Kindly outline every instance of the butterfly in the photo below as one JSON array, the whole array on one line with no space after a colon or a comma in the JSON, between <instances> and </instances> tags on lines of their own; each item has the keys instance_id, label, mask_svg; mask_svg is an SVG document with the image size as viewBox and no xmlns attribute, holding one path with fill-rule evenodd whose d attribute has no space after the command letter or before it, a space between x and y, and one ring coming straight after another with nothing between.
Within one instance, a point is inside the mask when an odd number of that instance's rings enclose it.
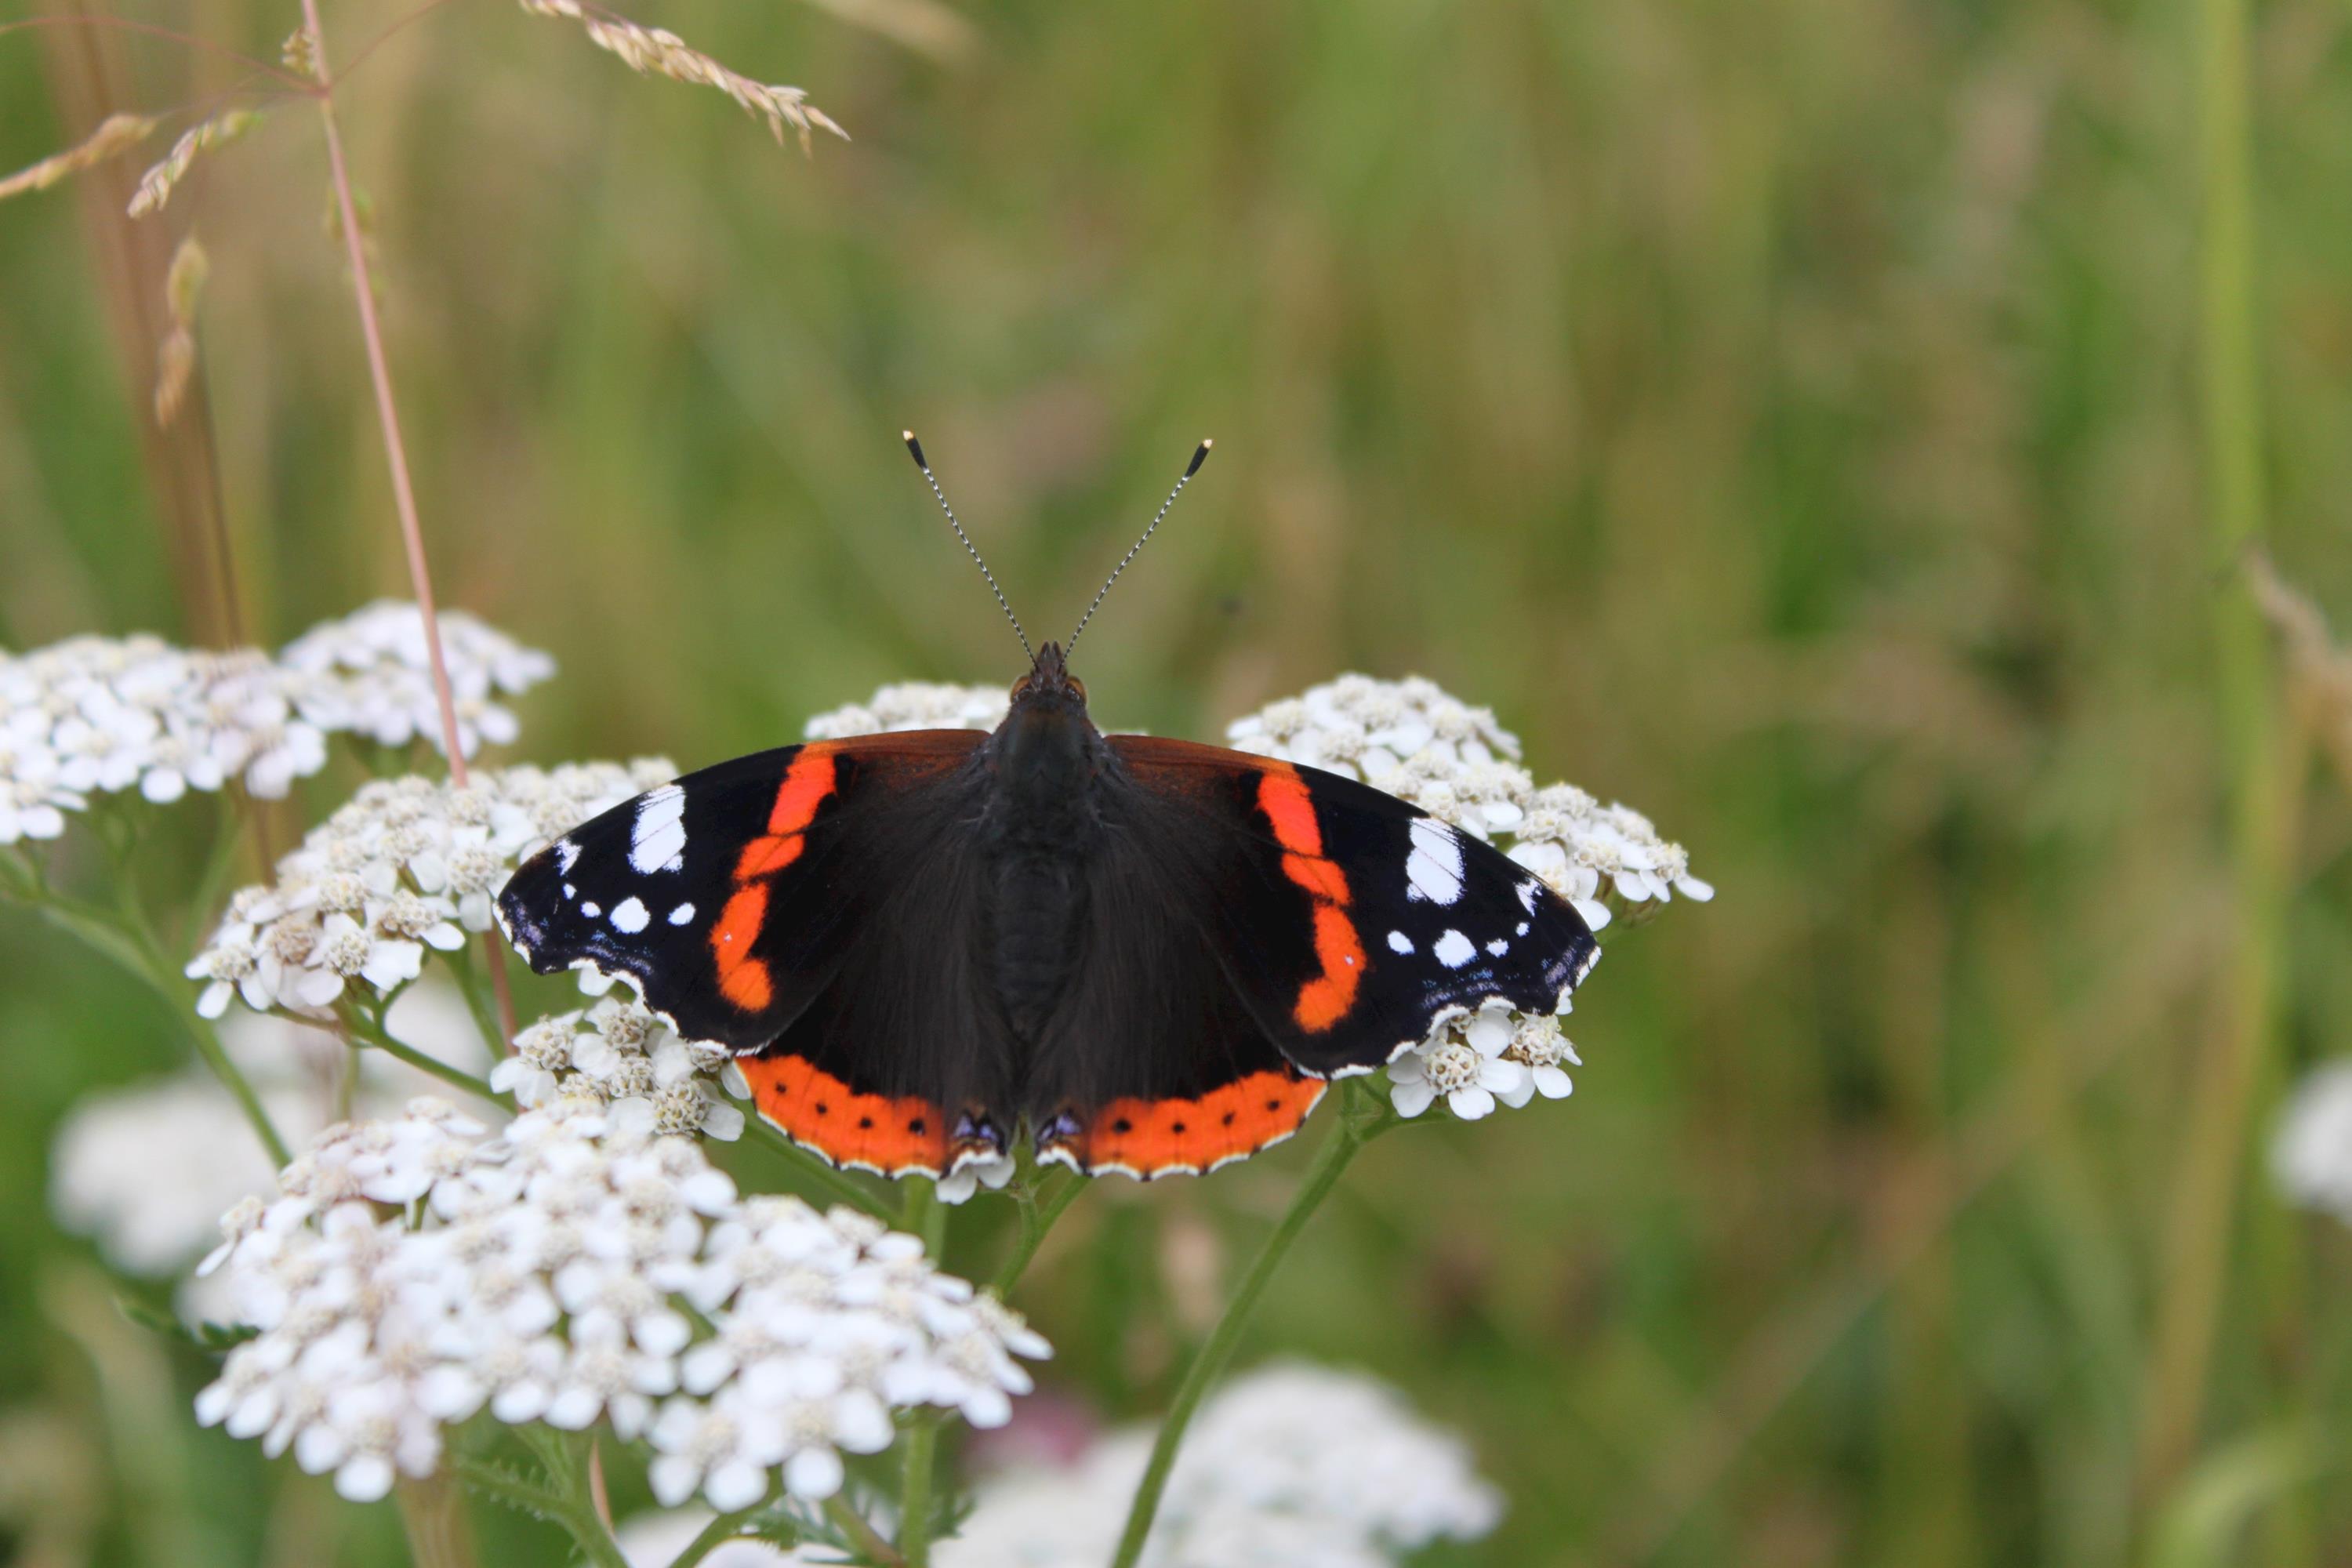
<instances>
[{"instance_id":1,"label":"butterfly","mask_svg":"<svg viewBox=\"0 0 2352 1568\"><path fill-rule=\"evenodd\" d=\"M842 1167L940 1176L1007 1156L1025 1131L1038 1160L1141 1178L1206 1172L1280 1142L1300 1127L1333 1079L1375 1070L1425 1039L1444 1018L1496 999L1525 1013L1559 1010L1599 954L1591 931L1569 902L1488 844L1364 783L1307 766L1189 742L1099 731L1062 644L1037 647L995 731L922 731L811 742L740 757L678 778L564 834L520 867L496 900L502 927L536 972L584 968L625 980L681 1036L733 1051L761 1114L793 1140ZM1080 622L1070 646L1210 452L1207 441ZM1018 633L1021 627L908 433L908 450Z\"/></svg>"}]
</instances>

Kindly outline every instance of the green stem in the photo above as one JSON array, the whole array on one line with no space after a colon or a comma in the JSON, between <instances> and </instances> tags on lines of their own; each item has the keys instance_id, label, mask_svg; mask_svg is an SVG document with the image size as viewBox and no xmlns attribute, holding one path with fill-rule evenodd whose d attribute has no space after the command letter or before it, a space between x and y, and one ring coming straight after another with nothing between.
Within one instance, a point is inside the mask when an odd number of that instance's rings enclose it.
<instances>
[{"instance_id":1,"label":"green stem","mask_svg":"<svg viewBox=\"0 0 2352 1568\"><path fill-rule=\"evenodd\" d=\"M187 1033L200 1058L232 1096L278 1169L291 1163L291 1153L250 1083L227 1055L210 1022L195 1014L186 978L164 959L153 934L131 920L138 902L126 888L120 897L124 913L113 913L48 890L30 861L31 888L9 889L48 923L76 938L147 984Z\"/></svg>"},{"instance_id":2,"label":"green stem","mask_svg":"<svg viewBox=\"0 0 2352 1568\"><path fill-rule=\"evenodd\" d=\"M383 1023L384 1008L356 1004L344 1009L344 1019L353 1039L370 1047L379 1049L404 1063L470 1094L511 1110L513 1105L508 1097L492 1089L487 1081L394 1039Z\"/></svg>"},{"instance_id":3,"label":"green stem","mask_svg":"<svg viewBox=\"0 0 2352 1568\"><path fill-rule=\"evenodd\" d=\"M871 1524L839 1493L824 1503L826 1515L852 1545L871 1563L882 1568L908 1568L908 1560L879 1534Z\"/></svg>"},{"instance_id":4,"label":"green stem","mask_svg":"<svg viewBox=\"0 0 2352 1568\"><path fill-rule=\"evenodd\" d=\"M715 1516L668 1564L668 1568L696 1568L709 1553L739 1534L747 1521L760 1512L764 1503L750 1509ZM773 1543L772 1533L764 1537Z\"/></svg>"},{"instance_id":5,"label":"green stem","mask_svg":"<svg viewBox=\"0 0 2352 1568\"><path fill-rule=\"evenodd\" d=\"M1365 1142L1392 1123L1392 1120L1357 1111L1360 1101L1350 1100L1342 1110L1280 1223L1265 1244L1232 1295L1220 1320L1195 1353L1158 1433L1145 1473L1135 1493L1111 1568L1136 1568L1151 1529L1171 1470L1192 1415L1234 1354L1255 1305L1285 1257Z\"/></svg>"},{"instance_id":6,"label":"green stem","mask_svg":"<svg viewBox=\"0 0 2352 1568\"><path fill-rule=\"evenodd\" d=\"M938 1450L939 1417L926 1411L914 1416L905 1435L902 1461L898 1552L910 1568L921 1568L928 1561L931 1524L933 1483ZM947 1208L937 1200L936 1183L923 1176L905 1179L899 1227L923 1239L926 1253L938 1263L943 1247Z\"/></svg>"},{"instance_id":7,"label":"green stem","mask_svg":"<svg viewBox=\"0 0 2352 1568\"><path fill-rule=\"evenodd\" d=\"M926 1411L913 1417L905 1434L898 1546L898 1555L912 1568L920 1568L929 1562L933 1510L933 1488L941 1416Z\"/></svg>"},{"instance_id":8,"label":"green stem","mask_svg":"<svg viewBox=\"0 0 2352 1568\"><path fill-rule=\"evenodd\" d=\"M511 1042L507 1037L493 997L486 994L486 984L474 957L472 943L447 955L457 976L460 993L484 1041L491 1047L495 1056L511 1054Z\"/></svg>"},{"instance_id":9,"label":"green stem","mask_svg":"<svg viewBox=\"0 0 2352 1568\"><path fill-rule=\"evenodd\" d=\"M1033 1260L1047 1233L1088 1184L1086 1179L1067 1172L1055 1173L1051 1191L1041 1198L1034 1186L1016 1193L1021 1232L991 1285L1000 1298L1008 1297Z\"/></svg>"},{"instance_id":10,"label":"green stem","mask_svg":"<svg viewBox=\"0 0 2352 1568\"><path fill-rule=\"evenodd\" d=\"M608 1526L598 1515L590 1471L593 1437L586 1434L568 1434L533 1424L516 1428L540 1458L554 1488L557 1500L553 1520L569 1532L582 1552L598 1568L631 1568Z\"/></svg>"}]
</instances>

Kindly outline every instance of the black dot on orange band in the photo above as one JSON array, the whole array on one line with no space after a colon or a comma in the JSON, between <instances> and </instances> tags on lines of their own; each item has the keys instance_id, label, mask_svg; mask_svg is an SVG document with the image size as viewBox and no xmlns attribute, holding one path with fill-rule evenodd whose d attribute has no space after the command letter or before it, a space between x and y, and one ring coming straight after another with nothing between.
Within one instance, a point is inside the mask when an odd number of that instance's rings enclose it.
<instances>
[{"instance_id":1,"label":"black dot on orange band","mask_svg":"<svg viewBox=\"0 0 2352 1568\"><path fill-rule=\"evenodd\" d=\"M815 1108L817 1114L821 1116L829 1114L829 1105L824 1102L819 1102Z\"/></svg>"},{"instance_id":2,"label":"black dot on orange band","mask_svg":"<svg viewBox=\"0 0 2352 1568\"><path fill-rule=\"evenodd\" d=\"M1281 1106L1281 1101L1277 1099L1270 1099L1266 1101L1265 1108L1268 1111L1278 1111Z\"/></svg>"},{"instance_id":3,"label":"black dot on orange band","mask_svg":"<svg viewBox=\"0 0 2352 1568\"><path fill-rule=\"evenodd\" d=\"M1223 1120L1223 1125L1230 1126L1234 1124L1236 1119L1236 1113L1230 1110L1224 1113Z\"/></svg>"},{"instance_id":4,"label":"black dot on orange band","mask_svg":"<svg viewBox=\"0 0 2352 1568\"><path fill-rule=\"evenodd\" d=\"M927 1131L926 1121L919 1117L908 1122L908 1130L911 1134L921 1135Z\"/></svg>"},{"instance_id":5,"label":"black dot on orange band","mask_svg":"<svg viewBox=\"0 0 2352 1568\"><path fill-rule=\"evenodd\" d=\"M1125 1133L1132 1131L1132 1123L1129 1119L1119 1118L1114 1123L1114 1131L1120 1133Z\"/></svg>"},{"instance_id":6,"label":"black dot on orange band","mask_svg":"<svg viewBox=\"0 0 2352 1568\"><path fill-rule=\"evenodd\" d=\"M861 1130L871 1129L874 1124L873 1119L870 1115L859 1118L859 1126Z\"/></svg>"},{"instance_id":7,"label":"black dot on orange band","mask_svg":"<svg viewBox=\"0 0 2352 1568\"><path fill-rule=\"evenodd\" d=\"M1171 1131L1175 1133L1181 1134L1187 1131L1187 1126L1185 1122L1179 1121L1172 1123Z\"/></svg>"}]
</instances>

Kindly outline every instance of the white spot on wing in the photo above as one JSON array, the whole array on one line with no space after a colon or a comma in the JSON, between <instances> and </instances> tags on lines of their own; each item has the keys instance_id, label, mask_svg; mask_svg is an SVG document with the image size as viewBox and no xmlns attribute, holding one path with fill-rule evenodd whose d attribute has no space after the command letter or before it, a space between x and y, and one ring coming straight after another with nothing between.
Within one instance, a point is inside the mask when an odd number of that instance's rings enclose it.
<instances>
[{"instance_id":1,"label":"white spot on wing","mask_svg":"<svg viewBox=\"0 0 2352 1568\"><path fill-rule=\"evenodd\" d=\"M1413 820L1409 828L1412 847L1406 864L1409 900L1450 906L1460 898L1463 887L1464 860L1460 842L1450 827L1433 819L1425 817Z\"/></svg>"},{"instance_id":2,"label":"white spot on wing","mask_svg":"<svg viewBox=\"0 0 2352 1568\"><path fill-rule=\"evenodd\" d=\"M1523 921L1516 926L1515 935L1524 936L1528 932L1530 926L1528 922Z\"/></svg>"},{"instance_id":3,"label":"white spot on wing","mask_svg":"<svg viewBox=\"0 0 2352 1568\"><path fill-rule=\"evenodd\" d=\"M574 899L578 896L575 885L566 881L562 886L563 896L568 899Z\"/></svg>"},{"instance_id":4,"label":"white spot on wing","mask_svg":"<svg viewBox=\"0 0 2352 1568\"><path fill-rule=\"evenodd\" d=\"M593 901L583 902L581 907L583 914L588 918L593 919L599 917L603 911L601 906Z\"/></svg>"},{"instance_id":5,"label":"white spot on wing","mask_svg":"<svg viewBox=\"0 0 2352 1568\"><path fill-rule=\"evenodd\" d=\"M649 913L641 900L632 896L614 907L611 913L611 922L615 929L626 934L633 934L642 931L649 922Z\"/></svg>"},{"instance_id":6,"label":"white spot on wing","mask_svg":"<svg viewBox=\"0 0 2352 1568\"><path fill-rule=\"evenodd\" d=\"M1498 958L1504 955L1508 952L1509 941L1498 938L1486 943L1486 950L1489 954Z\"/></svg>"},{"instance_id":7,"label":"white spot on wing","mask_svg":"<svg viewBox=\"0 0 2352 1568\"><path fill-rule=\"evenodd\" d=\"M1409 955L1415 951L1414 944L1411 939L1402 931L1392 930L1388 933L1387 942L1391 950L1399 954Z\"/></svg>"},{"instance_id":8,"label":"white spot on wing","mask_svg":"<svg viewBox=\"0 0 2352 1568\"><path fill-rule=\"evenodd\" d=\"M687 838L682 818L685 806L684 791L675 783L648 793L640 800L632 829L631 864L639 873L649 875L658 870L675 870L682 868L682 853Z\"/></svg>"},{"instance_id":9,"label":"white spot on wing","mask_svg":"<svg viewBox=\"0 0 2352 1568\"><path fill-rule=\"evenodd\" d=\"M559 869L562 874L568 874L579 858L581 851L579 846L568 838L558 839L555 847L559 857Z\"/></svg>"},{"instance_id":10,"label":"white spot on wing","mask_svg":"<svg viewBox=\"0 0 2352 1568\"><path fill-rule=\"evenodd\" d=\"M684 926L692 921L696 911L694 904L687 902L680 904L672 910L667 917L667 922L674 926Z\"/></svg>"},{"instance_id":11,"label":"white spot on wing","mask_svg":"<svg viewBox=\"0 0 2352 1568\"><path fill-rule=\"evenodd\" d=\"M1433 954L1448 968L1460 968L1475 955L1476 949L1474 943L1459 931L1447 930L1433 947Z\"/></svg>"},{"instance_id":12,"label":"white spot on wing","mask_svg":"<svg viewBox=\"0 0 2352 1568\"><path fill-rule=\"evenodd\" d=\"M1517 887L1516 892L1524 908L1531 914L1535 911L1539 884L1538 879L1530 878Z\"/></svg>"}]
</instances>

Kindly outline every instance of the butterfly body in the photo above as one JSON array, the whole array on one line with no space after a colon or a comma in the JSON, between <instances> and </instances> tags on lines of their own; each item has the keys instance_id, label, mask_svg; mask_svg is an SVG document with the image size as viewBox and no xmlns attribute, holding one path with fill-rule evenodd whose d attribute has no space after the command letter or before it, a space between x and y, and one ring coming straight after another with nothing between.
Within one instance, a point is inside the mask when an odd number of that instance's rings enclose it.
<instances>
[{"instance_id":1,"label":"butterfly body","mask_svg":"<svg viewBox=\"0 0 2352 1568\"><path fill-rule=\"evenodd\" d=\"M584 967L624 977L686 1037L716 1041L738 1053L761 1115L836 1163L891 1173L949 1171L1004 1155L1025 1126L1041 1158L1140 1176L1207 1170L1288 1136L1335 1077L1378 1068L1451 1014L1496 997L1523 1011L1552 1011L1597 955L1591 934L1567 903L1490 847L1355 780L1217 748L1098 731L1059 647L1045 645L995 731L907 731L783 748L703 770L582 826L525 864L499 898L501 922L537 970Z\"/></svg>"}]
</instances>

